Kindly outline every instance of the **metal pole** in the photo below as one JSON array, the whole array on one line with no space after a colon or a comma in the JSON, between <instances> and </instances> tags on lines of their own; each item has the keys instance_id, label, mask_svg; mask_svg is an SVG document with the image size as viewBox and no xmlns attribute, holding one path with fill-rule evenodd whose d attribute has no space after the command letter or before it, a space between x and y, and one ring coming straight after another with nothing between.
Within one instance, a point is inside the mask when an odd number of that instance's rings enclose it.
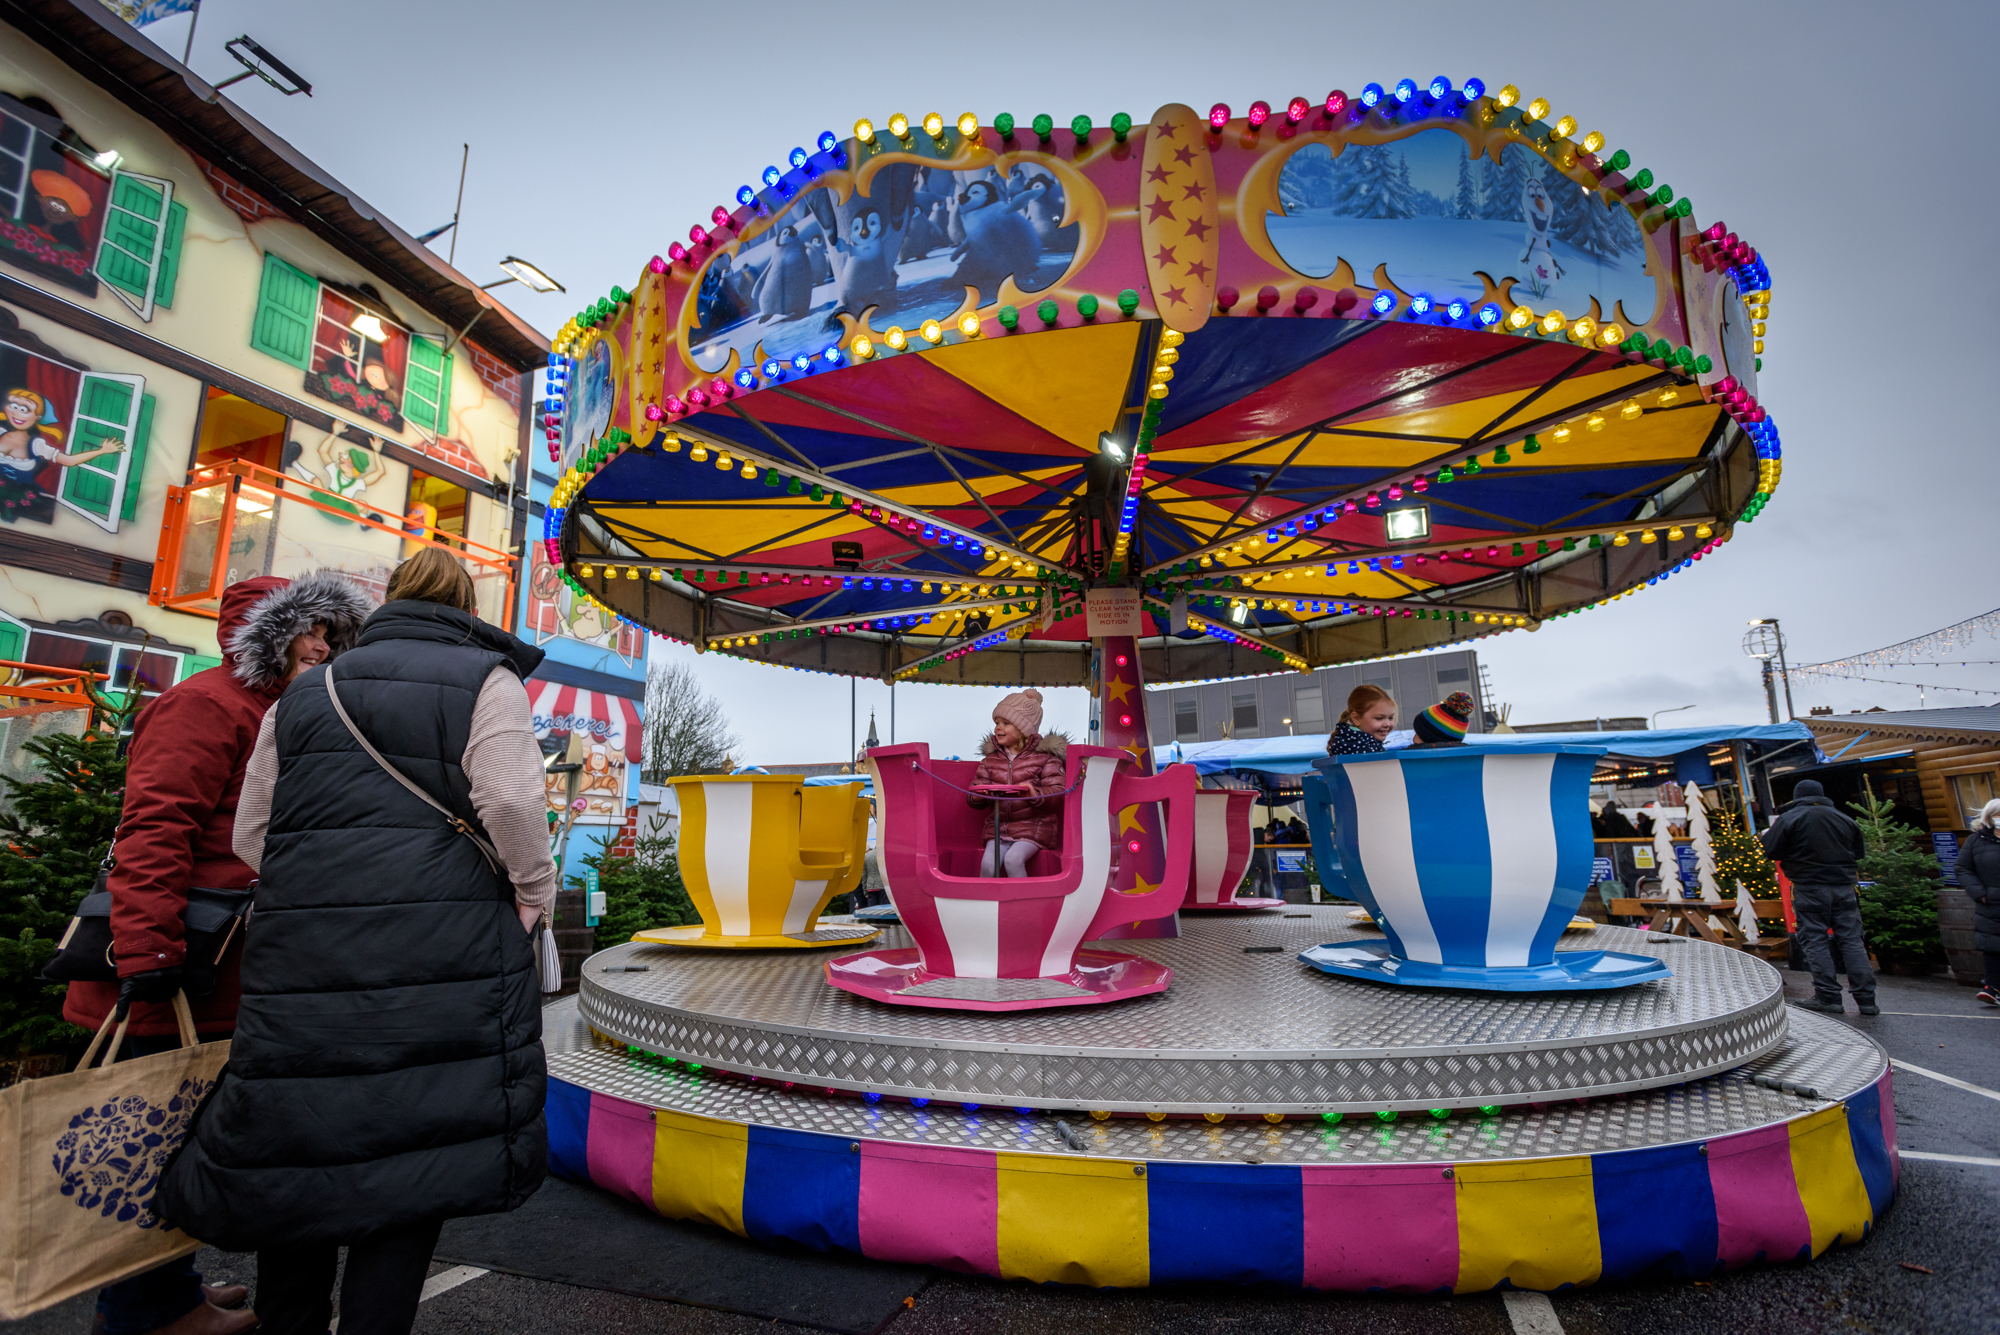
<instances>
[{"instance_id":1,"label":"metal pole","mask_svg":"<svg viewBox=\"0 0 2000 1335\"><path fill-rule=\"evenodd\" d=\"M1786 714L1788 720L1795 718L1795 711L1793 706L1785 655L1784 635L1778 621L1774 618L1772 623L1776 632L1778 652L1779 672L1784 687Z\"/></svg>"},{"instance_id":2,"label":"metal pole","mask_svg":"<svg viewBox=\"0 0 2000 1335\"><path fill-rule=\"evenodd\" d=\"M458 236L458 224L462 207L463 191L469 159L469 142L462 144L461 178L459 184L457 198L455 205L451 240L448 250L448 264L455 264L455 247Z\"/></svg>"},{"instance_id":3,"label":"metal pole","mask_svg":"<svg viewBox=\"0 0 2000 1335\"><path fill-rule=\"evenodd\" d=\"M892 678L890 686L891 724L891 745L895 744L897 739L896 728L896 703L895 682Z\"/></svg>"},{"instance_id":4,"label":"metal pole","mask_svg":"<svg viewBox=\"0 0 2000 1335\"><path fill-rule=\"evenodd\" d=\"M182 62L184 67L188 64L191 54L192 45L199 16L199 0L197 0L191 12L190 26L187 35Z\"/></svg>"},{"instance_id":5,"label":"metal pole","mask_svg":"<svg viewBox=\"0 0 2000 1335\"><path fill-rule=\"evenodd\" d=\"M1761 663L1764 692L1766 696L1770 722L1775 725L1779 722L1777 698L1770 659L1762 659Z\"/></svg>"},{"instance_id":6,"label":"metal pole","mask_svg":"<svg viewBox=\"0 0 2000 1335\"><path fill-rule=\"evenodd\" d=\"M853 765L858 754L857 709L857 679L850 676L850 733L849 764Z\"/></svg>"}]
</instances>

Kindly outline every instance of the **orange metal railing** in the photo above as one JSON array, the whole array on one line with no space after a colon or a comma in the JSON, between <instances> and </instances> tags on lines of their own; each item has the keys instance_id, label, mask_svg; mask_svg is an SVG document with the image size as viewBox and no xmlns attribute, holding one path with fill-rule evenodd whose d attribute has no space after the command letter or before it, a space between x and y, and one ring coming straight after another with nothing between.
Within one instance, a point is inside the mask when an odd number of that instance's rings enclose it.
<instances>
[{"instance_id":1,"label":"orange metal railing","mask_svg":"<svg viewBox=\"0 0 2000 1335\"><path fill-rule=\"evenodd\" d=\"M417 546L441 547L460 559L473 577L482 618L510 630L514 621L517 565L511 553L429 529L412 530L403 519L372 518L368 504L247 461L233 460L192 471L183 486L169 488L149 603L216 617L221 593L230 584L255 575L299 573L328 564L344 570L379 597L388 569ZM307 537L302 530L313 522L320 527ZM359 542L341 542L350 531Z\"/></svg>"},{"instance_id":2,"label":"orange metal railing","mask_svg":"<svg viewBox=\"0 0 2000 1335\"><path fill-rule=\"evenodd\" d=\"M0 701L13 707L0 709L0 716L10 716L17 711L41 713L50 708L92 708L96 703L89 689L89 683L108 681L108 674L81 669L60 668L9 660L0 660ZM16 682L5 680L16 676L33 679Z\"/></svg>"}]
</instances>

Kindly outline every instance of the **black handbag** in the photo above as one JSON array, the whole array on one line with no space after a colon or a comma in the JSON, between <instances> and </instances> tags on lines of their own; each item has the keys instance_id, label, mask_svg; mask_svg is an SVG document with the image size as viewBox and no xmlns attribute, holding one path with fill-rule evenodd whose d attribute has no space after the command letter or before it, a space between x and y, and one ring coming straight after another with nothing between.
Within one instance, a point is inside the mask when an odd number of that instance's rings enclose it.
<instances>
[{"instance_id":1,"label":"black handbag","mask_svg":"<svg viewBox=\"0 0 2000 1335\"><path fill-rule=\"evenodd\" d=\"M190 996L209 996L217 986L219 965L240 930L254 896L254 885L238 890L190 887L183 916L184 934L183 988ZM107 880L116 860L109 850L98 872L92 892L83 898L58 945L58 953L45 964L40 977L51 982L91 981L112 983L118 980L110 918L112 899Z\"/></svg>"}]
</instances>

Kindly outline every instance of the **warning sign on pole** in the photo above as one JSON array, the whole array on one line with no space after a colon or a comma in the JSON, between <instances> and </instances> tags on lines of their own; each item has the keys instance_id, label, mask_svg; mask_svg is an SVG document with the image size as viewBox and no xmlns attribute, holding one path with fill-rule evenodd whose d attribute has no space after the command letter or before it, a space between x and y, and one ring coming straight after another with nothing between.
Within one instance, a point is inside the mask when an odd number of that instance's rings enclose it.
<instances>
[{"instance_id":1,"label":"warning sign on pole","mask_svg":"<svg viewBox=\"0 0 2000 1335\"><path fill-rule=\"evenodd\" d=\"M1142 633L1141 594L1136 588L1097 588L1086 591L1087 632L1093 638L1112 636L1138 636Z\"/></svg>"}]
</instances>

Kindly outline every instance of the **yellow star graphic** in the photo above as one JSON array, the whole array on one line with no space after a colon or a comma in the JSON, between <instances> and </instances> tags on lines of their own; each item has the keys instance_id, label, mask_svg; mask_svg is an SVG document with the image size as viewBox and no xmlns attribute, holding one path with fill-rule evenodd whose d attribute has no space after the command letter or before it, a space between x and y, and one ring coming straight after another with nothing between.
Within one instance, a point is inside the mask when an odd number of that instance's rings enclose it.
<instances>
[{"instance_id":1,"label":"yellow star graphic","mask_svg":"<svg viewBox=\"0 0 2000 1335\"><path fill-rule=\"evenodd\" d=\"M1148 755L1148 750L1144 745L1136 744L1120 748L1133 756L1135 760L1142 760Z\"/></svg>"},{"instance_id":2,"label":"yellow star graphic","mask_svg":"<svg viewBox=\"0 0 2000 1335\"><path fill-rule=\"evenodd\" d=\"M1122 837L1128 830L1144 832L1139 815L1139 807L1126 807L1120 814L1117 834Z\"/></svg>"},{"instance_id":3,"label":"yellow star graphic","mask_svg":"<svg viewBox=\"0 0 2000 1335\"><path fill-rule=\"evenodd\" d=\"M1135 893L1143 894L1158 890L1163 883L1148 883L1141 877L1135 876Z\"/></svg>"},{"instance_id":4,"label":"yellow star graphic","mask_svg":"<svg viewBox=\"0 0 2000 1335\"><path fill-rule=\"evenodd\" d=\"M1108 700L1124 703L1129 701L1131 688L1131 683L1126 680L1114 678L1106 682L1105 693Z\"/></svg>"}]
</instances>

